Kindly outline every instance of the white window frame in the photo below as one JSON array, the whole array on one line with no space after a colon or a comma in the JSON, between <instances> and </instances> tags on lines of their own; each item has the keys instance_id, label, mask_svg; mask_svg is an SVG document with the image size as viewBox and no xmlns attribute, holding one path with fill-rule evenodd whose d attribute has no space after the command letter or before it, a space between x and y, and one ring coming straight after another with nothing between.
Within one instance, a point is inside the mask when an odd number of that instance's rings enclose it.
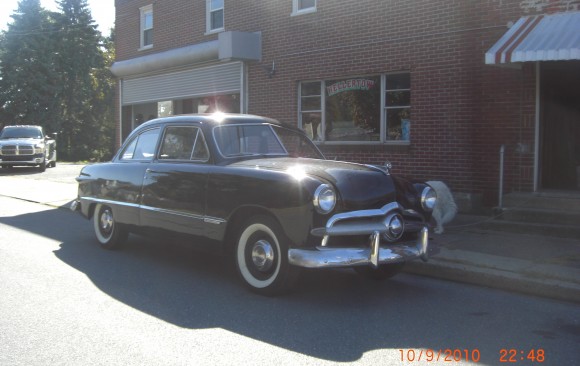
<instances>
[{"instance_id":1,"label":"white window frame","mask_svg":"<svg viewBox=\"0 0 580 366\"><path fill-rule=\"evenodd\" d=\"M149 49L153 47L153 40L151 44L145 44L145 31L150 30L152 33L154 28L153 25L153 5L151 4L140 8L140 50ZM151 28L145 28L146 19L147 15L151 15L152 21Z\"/></svg>"},{"instance_id":2,"label":"white window frame","mask_svg":"<svg viewBox=\"0 0 580 366\"><path fill-rule=\"evenodd\" d=\"M225 0L224 1L224 3L221 8L213 9L212 8L212 0L206 0L206 34L209 34L221 32L225 30ZM211 14L216 11L220 11L221 9L222 13L222 21L223 25L221 28L217 28L213 29L210 27L212 26L211 21Z\"/></svg>"},{"instance_id":3,"label":"white window frame","mask_svg":"<svg viewBox=\"0 0 580 366\"><path fill-rule=\"evenodd\" d=\"M387 109L401 109L405 108L412 109L411 105L407 106L398 106L392 107L386 105L386 83L388 75L407 74L411 76L411 72L394 72L396 73L380 74L381 101L380 110L380 141L326 141L326 82L329 80L307 80L301 81L298 85L298 128L304 129L303 120L303 113L310 112L321 112L321 139L313 142L323 145L375 145L379 144L398 145L409 145L411 140L388 140L387 135L388 124L387 117ZM319 82L321 90L320 98L321 102L320 108L315 110L302 110L302 83L312 83ZM411 92L411 88L407 89L401 89L401 91L407 91Z\"/></svg>"},{"instance_id":4,"label":"white window frame","mask_svg":"<svg viewBox=\"0 0 580 366\"><path fill-rule=\"evenodd\" d=\"M317 11L317 1L319 0L314 0L314 6L312 7L304 8L300 9L300 0L291 0L293 1L292 16L300 15L305 14L312 13Z\"/></svg>"}]
</instances>

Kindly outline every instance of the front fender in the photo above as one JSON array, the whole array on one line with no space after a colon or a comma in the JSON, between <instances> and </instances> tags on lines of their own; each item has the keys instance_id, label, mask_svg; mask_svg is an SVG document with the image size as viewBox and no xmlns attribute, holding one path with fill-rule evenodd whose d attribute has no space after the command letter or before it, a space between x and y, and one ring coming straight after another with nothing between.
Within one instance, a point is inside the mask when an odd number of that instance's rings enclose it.
<instances>
[{"instance_id":1,"label":"front fender","mask_svg":"<svg viewBox=\"0 0 580 366\"><path fill-rule=\"evenodd\" d=\"M300 179L296 179L283 172L243 168L234 168L230 167L225 170L218 167L210 176L206 198L207 216L224 219L229 222L235 219L240 220L239 212L244 212L244 216L257 212L267 213L276 219L293 245L302 246L306 244L311 230L316 225L320 215L315 211L312 201L313 193L321 183L318 179L306 176Z\"/></svg>"}]
</instances>

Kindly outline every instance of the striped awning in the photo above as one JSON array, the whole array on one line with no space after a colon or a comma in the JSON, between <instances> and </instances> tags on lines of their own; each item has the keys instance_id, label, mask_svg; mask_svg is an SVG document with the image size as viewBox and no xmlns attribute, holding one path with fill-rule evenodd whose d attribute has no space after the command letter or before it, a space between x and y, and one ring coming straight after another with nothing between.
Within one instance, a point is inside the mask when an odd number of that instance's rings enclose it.
<instances>
[{"instance_id":1,"label":"striped awning","mask_svg":"<svg viewBox=\"0 0 580 366\"><path fill-rule=\"evenodd\" d=\"M485 53L485 64L502 64L519 62L540 61L580 60L580 12L568 12L549 15L542 15L522 17Z\"/></svg>"}]
</instances>

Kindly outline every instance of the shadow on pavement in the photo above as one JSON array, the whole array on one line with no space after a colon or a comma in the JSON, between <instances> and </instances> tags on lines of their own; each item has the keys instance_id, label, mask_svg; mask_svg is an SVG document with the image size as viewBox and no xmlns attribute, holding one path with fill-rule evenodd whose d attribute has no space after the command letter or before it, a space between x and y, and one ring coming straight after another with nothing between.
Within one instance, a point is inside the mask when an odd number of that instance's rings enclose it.
<instances>
[{"instance_id":1,"label":"shadow on pavement","mask_svg":"<svg viewBox=\"0 0 580 366\"><path fill-rule=\"evenodd\" d=\"M11 168L0 168L0 176L21 176L32 175L43 174L43 172L40 172L37 167L13 167Z\"/></svg>"},{"instance_id":2,"label":"shadow on pavement","mask_svg":"<svg viewBox=\"0 0 580 366\"><path fill-rule=\"evenodd\" d=\"M484 300L486 294L477 294L476 290L465 287L467 293L455 293L460 286L442 282L435 290L427 280L403 274L389 281L377 283L365 280L349 270L305 271L296 285L296 290L287 296L271 298L254 295L241 286L231 265L226 258L216 256L171 243L131 235L125 247L117 252L100 249L93 236L91 223L74 213L56 209L10 217L0 217L0 223L20 228L62 242L54 254L61 261L85 274L102 292L135 309L180 327L191 329L221 328L298 353L336 362L358 361L366 352L379 349L433 349L459 347L470 349L478 348L482 354L496 355L502 340L498 344L482 345L474 335L483 332L506 330L503 339L511 333L516 334L520 329L508 329L503 325L510 320L510 315L493 314L493 309L501 303L491 305ZM535 310L525 309L525 297L520 310L523 317ZM460 312L464 320L460 327L456 322ZM566 336L557 334L556 342Z\"/></svg>"}]
</instances>

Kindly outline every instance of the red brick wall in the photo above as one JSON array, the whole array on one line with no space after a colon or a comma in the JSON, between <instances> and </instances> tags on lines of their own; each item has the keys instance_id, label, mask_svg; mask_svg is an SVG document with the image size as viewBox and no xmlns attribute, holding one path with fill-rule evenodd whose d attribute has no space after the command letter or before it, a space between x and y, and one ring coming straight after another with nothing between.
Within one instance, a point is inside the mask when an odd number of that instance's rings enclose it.
<instances>
[{"instance_id":1,"label":"red brick wall","mask_svg":"<svg viewBox=\"0 0 580 366\"><path fill-rule=\"evenodd\" d=\"M363 163L383 163L386 159L393 163L395 172L421 179L438 179L446 181L455 192L482 193L487 203L492 203L497 195L499 171L499 148L504 143L506 147L505 191L530 191L533 187L535 88L535 66L527 63L520 69L484 65L484 54L507 30L508 21L515 22L519 17L536 13L572 10L580 1L520 0L487 0L477 1L455 0L416 0L410 1L388 0L319 0L316 13L291 16L292 0L225 0L225 29L262 33L262 62L249 63L249 113L268 116L293 124L298 124L297 87L300 80L316 80L404 71L411 73L412 122L410 146L323 146L326 155ZM205 0L165 0L161 1L117 0L117 59L122 60L216 39L217 35L205 35ZM139 52L139 8L152 3L154 15L154 48ZM265 68L276 62L276 74L269 79Z\"/></svg>"}]
</instances>

